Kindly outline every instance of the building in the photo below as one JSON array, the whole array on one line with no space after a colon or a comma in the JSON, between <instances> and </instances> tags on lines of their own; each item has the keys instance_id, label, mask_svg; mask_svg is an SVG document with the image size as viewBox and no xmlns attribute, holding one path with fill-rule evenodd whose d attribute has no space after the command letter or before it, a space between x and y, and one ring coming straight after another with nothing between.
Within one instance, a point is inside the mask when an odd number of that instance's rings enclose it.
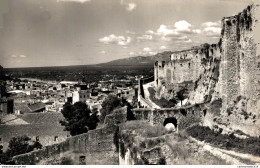
<instances>
[{"instance_id":1,"label":"building","mask_svg":"<svg viewBox=\"0 0 260 168\"><path fill-rule=\"evenodd\" d=\"M90 98L91 94L92 93L88 90L80 90L73 92L72 99L72 101L73 105L74 103L79 101L86 102L86 100Z\"/></svg>"}]
</instances>

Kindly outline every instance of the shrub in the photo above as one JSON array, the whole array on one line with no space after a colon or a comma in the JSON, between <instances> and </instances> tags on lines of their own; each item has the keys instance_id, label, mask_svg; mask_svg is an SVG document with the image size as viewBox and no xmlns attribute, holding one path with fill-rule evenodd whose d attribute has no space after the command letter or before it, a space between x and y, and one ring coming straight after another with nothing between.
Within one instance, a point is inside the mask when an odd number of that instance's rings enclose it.
<instances>
[{"instance_id":1,"label":"shrub","mask_svg":"<svg viewBox=\"0 0 260 168\"><path fill-rule=\"evenodd\" d=\"M205 127L197 125L189 128L186 131L189 135L201 141L204 141L225 149L230 149L232 148L237 151L254 155L260 156L260 138L253 137L249 137L245 139L241 139L237 137L232 134L228 135L226 134L222 134L219 132L215 132L208 127ZM240 131L235 131L238 132Z\"/></svg>"},{"instance_id":2,"label":"shrub","mask_svg":"<svg viewBox=\"0 0 260 168\"><path fill-rule=\"evenodd\" d=\"M161 157L159 160L158 164L161 165L166 165L166 161L165 157Z\"/></svg>"},{"instance_id":3,"label":"shrub","mask_svg":"<svg viewBox=\"0 0 260 168\"><path fill-rule=\"evenodd\" d=\"M178 102L174 99L172 99L168 100L164 98L158 99L155 98L156 91L151 87L149 87L148 90L150 94L150 98L153 102L161 107L166 108L174 107L177 103Z\"/></svg>"}]
</instances>

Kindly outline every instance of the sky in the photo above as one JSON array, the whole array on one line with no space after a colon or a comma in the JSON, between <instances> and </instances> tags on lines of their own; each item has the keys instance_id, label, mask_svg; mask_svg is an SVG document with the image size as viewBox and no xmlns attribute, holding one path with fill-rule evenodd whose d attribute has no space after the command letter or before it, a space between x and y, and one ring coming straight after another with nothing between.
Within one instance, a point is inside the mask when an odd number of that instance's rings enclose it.
<instances>
[{"instance_id":1,"label":"sky","mask_svg":"<svg viewBox=\"0 0 260 168\"><path fill-rule=\"evenodd\" d=\"M165 51L173 51L187 49L193 46L197 46L204 43L214 43L218 42L220 35L221 17L234 15L246 8L251 2L246 0L136 0L0 0L0 65L6 68L79 65L97 64L123 58L138 56L150 56Z\"/></svg>"}]
</instances>

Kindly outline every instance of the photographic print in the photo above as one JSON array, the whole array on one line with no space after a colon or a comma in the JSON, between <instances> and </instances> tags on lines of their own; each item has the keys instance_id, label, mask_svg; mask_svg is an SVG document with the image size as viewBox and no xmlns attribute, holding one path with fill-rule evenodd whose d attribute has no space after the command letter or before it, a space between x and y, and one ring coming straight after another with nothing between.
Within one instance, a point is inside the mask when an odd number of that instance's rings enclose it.
<instances>
[{"instance_id":1,"label":"photographic print","mask_svg":"<svg viewBox=\"0 0 260 168\"><path fill-rule=\"evenodd\" d=\"M259 14L259 1L243 0L0 0L0 165L239 165L260 165L260 95Z\"/></svg>"}]
</instances>

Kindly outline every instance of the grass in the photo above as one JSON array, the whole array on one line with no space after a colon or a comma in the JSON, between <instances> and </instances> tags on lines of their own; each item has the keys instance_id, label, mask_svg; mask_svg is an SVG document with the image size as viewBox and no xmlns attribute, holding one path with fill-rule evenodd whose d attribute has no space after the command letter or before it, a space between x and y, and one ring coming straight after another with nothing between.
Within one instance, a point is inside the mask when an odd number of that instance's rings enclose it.
<instances>
[{"instance_id":1,"label":"grass","mask_svg":"<svg viewBox=\"0 0 260 168\"><path fill-rule=\"evenodd\" d=\"M163 126L157 125L151 125L150 123L143 121L129 121L120 125L120 131L118 136L120 140L117 146L120 147L119 153L122 158L125 158L126 150L129 149L131 157L136 164L183 164L208 164L221 165L226 164L226 162L201 149L199 151L200 146L193 142L189 141L187 133L185 131L181 131L177 133L170 134ZM158 148L158 157L153 154ZM140 157L136 156L140 153Z\"/></svg>"},{"instance_id":2,"label":"grass","mask_svg":"<svg viewBox=\"0 0 260 168\"><path fill-rule=\"evenodd\" d=\"M156 125L154 126L147 122L143 121L140 121L135 120L131 121L128 121L120 126L120 134L115 136L120 138L120 142L116 142L116 146L120 147L120 148L119 152L121 157L124 158L125 157L126 149L130 149L130 152L131 156L135 161L135 163L142 164L146 164L148 161L144 159L146 158L141 159L141 160L137 158L137 153L141 153L146 150L151 150L156 146L157 146L165 141L164 137L161 137L166 134L168 134L167 133L166 129L162 126ZM158 161L158 164L164 164L166 159L162 158L161 157Z\"/></svg>"},{"instance_id":3,"label":"grass","mask_svg":"<svg viewBox=\"0 0 260 168\"><path fill-rule=\"evenodd\" d=\"M187 129L187 133L191 136L201 141L205 141L206 142L214 145L221 148L229 150L232 149L239 152L252 154L253 155L260 156L260 138L252 137L250 137L245 139L241 139L236 137L232 134L228 135L226 134L222 134L219 132L215 132L208 127L198 126L198 125Z\"/></svg>"},{"instance_id":4,"label":"grass","mask_svg":"<svg viewBox=\"0 0 260 168\"><path fill-rule=\"evenodd\" d=\"M152 125L149 123L144 121L140 121L135 120L131 121L128 121L121 126L123 127L119 127L123 130L134 130L135 134L137 134L142 137L148 138L157 137L164 135L168 132L167 131L162 125Z\"/></svg>"}]
</instances>

